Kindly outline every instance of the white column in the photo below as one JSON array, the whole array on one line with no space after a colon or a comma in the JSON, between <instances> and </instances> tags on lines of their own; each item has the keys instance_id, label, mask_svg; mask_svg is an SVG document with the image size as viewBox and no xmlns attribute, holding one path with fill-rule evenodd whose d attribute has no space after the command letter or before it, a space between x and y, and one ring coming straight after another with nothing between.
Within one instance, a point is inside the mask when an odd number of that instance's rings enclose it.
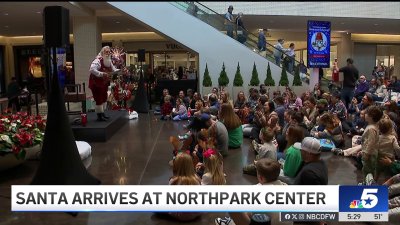
<instances>
[{"instance_id":1,"label":"white column","mask_svg":"<svg viewBox=\"0 0 400 225\"><path fill-rule=\"evenodd\" d=\"M400 78L400 46L393 46L394 48L394 72L393 74L395 77L396 75L399 80Z\"/></svg>"},{"instance_id":2,"label":"white column","mask_svg":"<svg viewBox=\"0 0 400 225\"><path fill-rule=\"evenodd\" d=\"M338 42L337 48L338 64L339 68L346 66L347 64L346 60L349 58L353 58L353 43L351 39L351 33L343 33L341 36L341 40L342 41ZM340 73L340 81L343 81L343 73ZM357 68L357 62L354 62L354 64Z\"/></svg>"},{"instance_id":3,"label":"white column","mask_svg":"<svg viewBox=\"0 0 400 225\"><path fill-rule=\"evenodd\" d=\"M75 79L75 83L81 83L85 82L87 96L93 96L89 88L88 89L89 71L90 65L91 63L99 52L101 48L102 38L98 20L95 16L88 17L73 17L73 27L74 49L74 59Z\"/></svg>"}]
</instances>

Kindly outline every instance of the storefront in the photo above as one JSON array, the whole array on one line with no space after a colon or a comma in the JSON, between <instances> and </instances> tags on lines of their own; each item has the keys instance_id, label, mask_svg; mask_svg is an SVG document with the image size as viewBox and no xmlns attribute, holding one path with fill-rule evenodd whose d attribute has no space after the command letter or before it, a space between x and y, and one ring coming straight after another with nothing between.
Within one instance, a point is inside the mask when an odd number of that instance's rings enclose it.
<instances>
[{"instance_id":1,"label":"storefront","mask_svg":"<svg viewBox=\"0 0 400 225\"><path fill-rule=\"evenodd\" d=\"M14 53L15 71L15 76L18 82L23 86L28 86L28 89L36 89L44 92L45 88L46 73L46 69L45 54L46 56L45 48L41 45L34 45L32 46L14 46L13 49ZM65 84L74 84L75 80L73 69L73 45L66 49L66 59L65 78L64 80Z\"/></svg>"},{"instance_id":2,"label":"storefront","mask_svg":"<svg viewBox=\"0 0 400 225\"><path fill-rule=\"evenodd\" d=\"M151 74L156 79L155 90L155 94L156 100L158 100L164 88L169 89L171 95L177 95L180 90L185 90L189 88L196 90L198 89L198 54L177 44L169 42L128 42L123 44L123 48L127 54L126 61L126 66L132 67L136 70L139 70L141 63L143 64L143 69L145 78L149 78ZM144 49L145 53L144 62L140 62L138 53L139 49Z\"/></svg>"}]
</instances>

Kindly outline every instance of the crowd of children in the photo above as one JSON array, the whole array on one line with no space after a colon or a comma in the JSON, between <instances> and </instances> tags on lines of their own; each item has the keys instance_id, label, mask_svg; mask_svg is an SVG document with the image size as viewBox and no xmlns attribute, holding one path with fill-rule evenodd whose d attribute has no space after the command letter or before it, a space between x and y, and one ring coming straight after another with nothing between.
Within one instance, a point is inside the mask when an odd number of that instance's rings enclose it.
<instances>
[{"instance_id":1,"label":"crowd of children","mask_svg":"<svg viewBox=\"0 0 400 225\"><path fill-rule=\"evenodd\" d=\"M244 166L243 173L257 176L260 182L261 165L265 165L267 159L268 163L278 175L272 178L264 178L264 183L276 182L282 184L328 184L328 176L326 164L320 158L321 151L331 151L335 154L352 157L356 166L362 171L363 177L359 182L366 184L374 183L384 184L386 180L394 175L393 168L400 168L400 164L396 160L400 155L400 149L397 136L400 115L396 102L388 101L384 103L376 102L367 91L360 99L354 98L350 105L344 104L338 92L329 93L324 91L317 85L314 91L308 91L298 97L288 86L283 93L276 91L271 94L262 84L259 89L250 89L248 99L244 92L239 92L235 101L231 100L228 92L214 88L211 93L203 97L196 92L185 97L183 90L175 99L169 95L168 90L164 90L162 102L160 106L162 112L161 119L190 120L184 126L188 131L183 139L191 138L192 143L189 148L176 151L172 165L176 168L176 160L182 154L186 154L187 160L191 159L190 174L194 173L196 178L191 178L193 184L210 184L223 185L227 183L223 168L223 158L230 153L227 149L238 148L243 144L243 137L251 138L255 156L254 162ZM249 221L248 215L233 215L229 218L218 218L216 223L222 224L227 223L231 220L238 221ZM179 176L174 170L171 184L176 184ZM353 140L352 147L344 150L348 138ZM389 181L397 180L393 178Z\"/></svg>"}]
</instances>

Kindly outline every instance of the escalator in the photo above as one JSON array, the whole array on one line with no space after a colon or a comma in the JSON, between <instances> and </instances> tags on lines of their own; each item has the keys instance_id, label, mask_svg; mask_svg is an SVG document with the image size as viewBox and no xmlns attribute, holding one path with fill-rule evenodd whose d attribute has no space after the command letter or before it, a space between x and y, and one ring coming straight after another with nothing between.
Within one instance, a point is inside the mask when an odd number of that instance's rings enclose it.
<instances>
[{"instance_id":1,"label":"escalator","mask_svg":"<svg viewBox=\"0 0 400 225\"><path fill-rule=\"evenodd\" d=\"M276 65L273 53L275 48L271 44L267 43L267 49L263 54L258 51L257 43L258 37L247 30L247 41L243 44L234 39L226 35L223 15L218 14L200 3L196 2L107 2L112 6L131 17L134 20L148 27L152 28L155 32L184 46L191 49L199 54L199 80L202 81L204 71L207 64L213 84L213 86L217 86L217 82L223 63L225 64L226 70L230 81L228 86L232 86L233 80L236 70L237 65L239 62L244 82L243 86L247 86L250 80L254 63L256 64L261 84L266 76L267 65L270 64L272 76L277 86L281 77L282 65ZM289 86L293 81L293 76L288 72ZM307 84L303 81L303 87L307 88ZM300 63L295 60L295 67Z\"/></svg>"}]
</instances>

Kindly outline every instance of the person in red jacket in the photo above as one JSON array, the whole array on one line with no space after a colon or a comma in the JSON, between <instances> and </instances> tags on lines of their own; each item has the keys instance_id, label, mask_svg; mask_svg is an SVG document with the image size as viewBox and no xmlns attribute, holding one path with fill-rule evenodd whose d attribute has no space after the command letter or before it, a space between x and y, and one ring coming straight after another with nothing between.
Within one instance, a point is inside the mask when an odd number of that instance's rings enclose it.
<instances>
[{"instance_id":1,"label":"person in red jacket","mask_svg":"<svg viewBox=\"0 0 400 225\"><path fill-rule=\"evenodd\" d=\"M108 87L110 83L110 78L111 72L118 71L115 67L112 62L111 55L111 50L109 46L104 46L101 50L97 57L93 61L90 67L89 88L91 89L95 102L96 102L95 111L97 114L97 121L105 121L110 118L104 114L105 110L107 105L107 95Z\"/></svg>"}]
</instances>

